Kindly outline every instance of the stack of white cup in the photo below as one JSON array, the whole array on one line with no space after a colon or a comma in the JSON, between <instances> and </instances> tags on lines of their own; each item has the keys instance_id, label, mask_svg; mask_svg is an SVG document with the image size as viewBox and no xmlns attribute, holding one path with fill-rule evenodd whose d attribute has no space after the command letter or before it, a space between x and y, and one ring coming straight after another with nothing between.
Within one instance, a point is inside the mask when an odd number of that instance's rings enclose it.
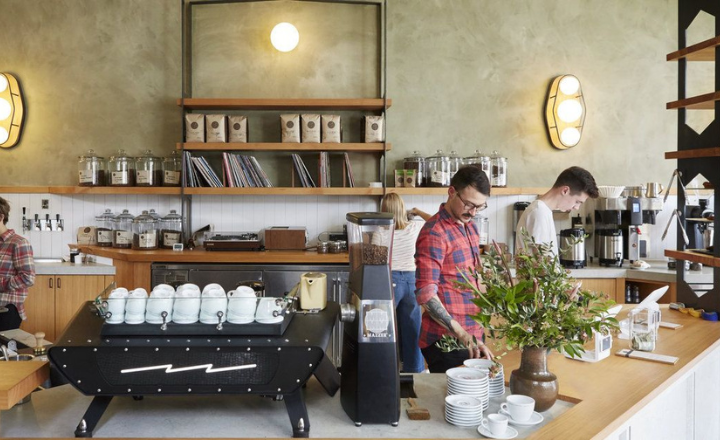
<instances>
[{"instance_id":1,"label":"stack of white cup","mask_svg":"<svg viewBox=\"0 0 720 440\"><path fill-rule=\"evenodd\" d=\"M194 284L189 283L179 286L176 292L173 308L173 322L180 324L188 324L197 323L199 316L201 301L201 292L198 286Z\"/></svg>"},{"instance_id":2,"label":"stack of white cup","mask_svg":"<svg viewBox=\"0 0 720 440\"><path fill-rule=\"evenodd\" d=\"M125 314L125 309L126 303L129 293L127 289L120 287L111 291L106 300L107 304L107 311L109 315L106 319L106 323L111 324L120 324L124 322Z\"/></svg>"},{"instance_id":3,"label":"stack of white cup","mask_svg":"<svg viewBox=\"0 0 720 440\"><path fill-rule=\"evenodd\" d=\"M167 284L158 284L151 292L147 303L145 321L151 324L163 324L172 321L172 313L175 293L175 289L171 286ZM163 312L168 313L164 321L162 316Z\"/></svg>"},{"instance_id":4,"label":"stack of white cup","mask_svg":"<svg viewBox=\"0 0 720 440\"><path fill-rule=\"evenodd\" d=\"M251 287L245 286L240 286L236 290L228 291L228 297L227 316L228 322L235 324L245 324L252 323L255 318L257 303L256 293Z\"/></svg>"},{"instance_id":5,"label":"stack of white cup","mask_svg":"<svg viewBox=\"0 0 720 440\"><path fill-rule=\"evenodd\" d=\"M144 288L138 288L129 292L128 295L125 308L125 316L124 321L128 324L141 324L145 322L145 316L148 294Z\"/></svg>"},{"instance_id":6,"label":"stack of white cup","mask_svg":"<svg viewBox=\"0 0 720 440\"><path fill-rule=\"evenodd\" d=\"M206 324L216 324L227 321L226 320L228 300L224 290L219 284L214 283L206 285L203 291L201 297L200 318L200 322Z\"/></svg>"}]
</instances>

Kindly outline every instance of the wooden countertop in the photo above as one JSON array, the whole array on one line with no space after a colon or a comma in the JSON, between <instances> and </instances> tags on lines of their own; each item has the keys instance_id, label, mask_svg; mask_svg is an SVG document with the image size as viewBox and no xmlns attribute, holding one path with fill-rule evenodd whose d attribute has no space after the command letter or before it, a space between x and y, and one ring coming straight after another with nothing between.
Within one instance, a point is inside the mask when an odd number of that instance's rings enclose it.
<instances>
[{"instance_id":1,"label":"wooden countertop","mask_svg":"<svg viewBox=\"0 0 720 440\"><path fill-rule=\"evenodd\" d=\"M81 245L80 249L83 253L130 262L167 262L190 263L276 263L280 264L287 263L320 264L324 263L337 264L349 264L348 252L320 254L314 251L287 250L255 251L207 251L203 248L198 248L191 250L176 251L164 249L145 251L94 246L87 246Z\"/></svg>"},{"instance_id":2,"label":"wooden countertop","mask_svg":"<svg viewBox=\"0 0 720 440\"><path fill-rule=\"evenodd\" d=\"M26 362L0 362L0 410L5 410L13 407L13 405L28 395L40 385L49 378L49 363L46 361L28 361Z\"/></svg>"},{"instance_id":3,"label":"wooden countertop","mask_svg":"<svg viewBox=\"0 0 720 440\"><path fill-rule=\"evenodd\" d=\"M715 349L720 347L720 323L706 321L669 309L661 304L662 321L683 324L678 330L660 328L655 353L680 357L676 364L671 365L615 356L615 352L628 347L628 341L614 338L610 357L596 363L589 363L567 359L555 351L548 356L548 369L558 377L560 398L577 404L553 422L543 427L527 438L535 439L566 438L583 439L606 438L641 409L674 383ZM501 359L508 381L512 370L518 368L520 361L520 352L510 352ZM632 306L625 306L617 319L624 319Z\"/></svg>"}]
</instances>

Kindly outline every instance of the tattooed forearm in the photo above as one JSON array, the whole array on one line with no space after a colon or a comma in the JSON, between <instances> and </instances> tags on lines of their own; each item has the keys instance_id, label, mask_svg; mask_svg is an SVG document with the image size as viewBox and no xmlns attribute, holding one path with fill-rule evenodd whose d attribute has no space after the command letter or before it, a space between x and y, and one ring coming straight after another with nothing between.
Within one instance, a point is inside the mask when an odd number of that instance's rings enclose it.
<instances>
[{"instance_id":1,"label":"tattooed forearm","mask_svg":"<svg viewBox=\"0 0 720 440\"><path fill-rule=\"evenodd\" d=\"M452 330L451 322L452 318L441 302L438 297L432 297L428 302L424 304L425 310L429 313L430 317L441 325L448 330Z\"/></svg>"}]
</instances>

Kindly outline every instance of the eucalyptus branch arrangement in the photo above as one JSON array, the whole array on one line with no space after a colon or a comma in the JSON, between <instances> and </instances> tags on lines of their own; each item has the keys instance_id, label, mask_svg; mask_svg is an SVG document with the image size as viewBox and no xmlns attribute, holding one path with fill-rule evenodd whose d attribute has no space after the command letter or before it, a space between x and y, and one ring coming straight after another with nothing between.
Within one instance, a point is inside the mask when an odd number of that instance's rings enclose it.
<instances>
[{"instance_id":1,"label":"eucalyptus branch arrangement","mask_svg":"<svg viewBox=\"0 0 720 440\"><path fill-rule=\"evenodd\" d=\"M435 345L443 352L448 353L452 351L468 349L458 339L448 334L444 334L441 339L437 341ZM496 376L501 370L501 365L499 361L506 352L499 355L495 355L492 361L493 363L489 370L489 377L492 378ZM477 345L477 338L473 335L473 343Z\"/></svg>"},{"instance_id":2,"label":"eucalyptus branch arrangement","mask_svg":"<svg viewBox=\"0 0 720 440\"><path fill-rule=\"evenodd\" d=\"M523 229L519 234L524 244L523 250L515 255L515 274L513 278L508 259L495 241L489 253L481 255L481 267L459 272L465 281L459 283L462 288L474 292L473 302L479 307L480 312L472 318L480 323L499 346L509 350L527 347L542 347L577 357L584 351L583 344L591 338L594 332L606 333L618 329L618 321L608 315L608 311L615 303L605 295L581 289L581 284L570 277L569 271L561 267L550 245L538 243ZM485 286L485 292L480 291L470 278Z\"/></svg>"}]
</instances>

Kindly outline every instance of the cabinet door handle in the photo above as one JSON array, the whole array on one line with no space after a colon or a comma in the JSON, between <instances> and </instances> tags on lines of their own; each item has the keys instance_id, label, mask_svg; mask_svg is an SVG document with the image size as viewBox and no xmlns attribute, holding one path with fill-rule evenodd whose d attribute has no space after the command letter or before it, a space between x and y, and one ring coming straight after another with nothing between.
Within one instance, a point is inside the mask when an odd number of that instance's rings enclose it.
<instances>
[{"instance_id":1,"label":"cabinet door handle","mask_svg":"<svg viewBox=\"0 0 720 440\"><path fill-rule=\"evenodd\" d=\"M56 284L58 289L61 288L61 278L59 277L58 276Z\"/></svg>"},{"instance_id":2,"label":"cabinet door handle","mask_svg":"<svg viewBox=\"0 0 720 440\"><path fill-rule=\"evenodd\" d=\"M49 284L49 288L51 288L52 290L53 286L53 278L51 278L53 277L49 278L48 282Z\"/></svg>"}]
</instances>

